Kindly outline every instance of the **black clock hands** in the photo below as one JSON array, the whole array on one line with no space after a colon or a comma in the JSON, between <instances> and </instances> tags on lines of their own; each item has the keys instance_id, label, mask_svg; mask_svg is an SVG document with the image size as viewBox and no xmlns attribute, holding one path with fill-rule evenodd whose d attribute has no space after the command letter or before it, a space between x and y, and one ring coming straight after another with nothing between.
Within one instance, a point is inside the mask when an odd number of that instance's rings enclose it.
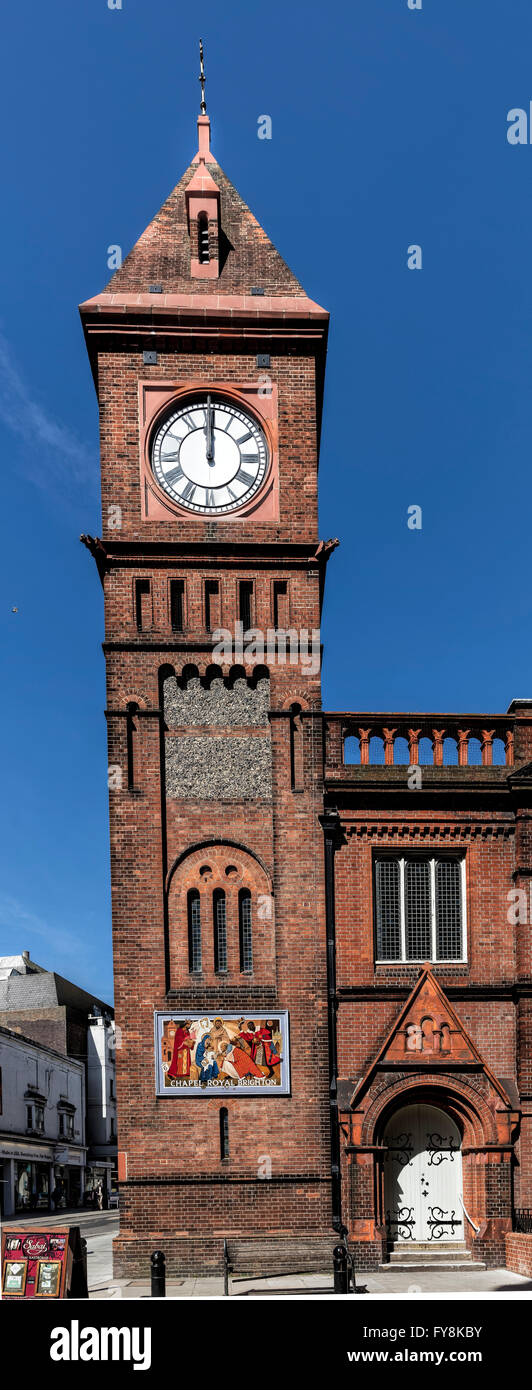
<instances>
[{"instance_id":1,"label":"black clock hands","mask_svg":"<svg viewBox=\"0 0 532 1390\"><path fill-rule=\"evenodd\" d=\"M210 394L207 398L206 417L206 426L205 430L206 438L206 454L207 462L214 467L214 431L213 427L214 417L214 412L211 401Z\"/></svg>"}]
</instances>

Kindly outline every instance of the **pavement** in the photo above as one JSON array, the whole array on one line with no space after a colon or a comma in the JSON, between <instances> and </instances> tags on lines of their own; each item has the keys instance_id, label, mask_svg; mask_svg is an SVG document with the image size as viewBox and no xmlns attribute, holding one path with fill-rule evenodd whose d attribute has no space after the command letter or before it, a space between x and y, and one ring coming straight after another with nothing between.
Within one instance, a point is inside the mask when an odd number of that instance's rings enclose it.
<instances>
[{"instance_id":1,"label":"pavement","mask_svg":"<svg viewBox=\"0 0 532 1390\"><path fill-rule=\"evenodd\" d=\"M357 1276L359 1291L376 1298L404 1297L465 1298L486 1295L532 1296L532 1280L503 1269L454 1271L450 1269L432 1269L364 1273ZM32 1230L49 1229L63 1225L79 1225L87 1243L89 1299L143 1299L151 1297L150 1280L115 1280L112 1271L112 1242L119 1229L119 1214L115 1211L102 1212L74 1210L7 1220L5 1226L25 1227ZM322 1297L333 1294L332 1274L325 1272L321 1274L297 1274L249 1280L231 1277L229 1291L231 1297ZM222 1278L172 1278L167 1279L166 1298L221 1297L224 1291Z\"/></svg>"},{"instance_id":2,"label":"pavement","mask_svg":"<svg viewBox=\"0 0 532 1390\"><path fill-rule=\"evenodd\" d=\"M524 1294L532 1298L532 1281L504 1269L462 1275L459 1288L455 1276L449 1271L419 1273L419 1283L414 1284L412 1274L381 1275L377 1273L360 1275L358 1292L367 1296L385 1299L424 1296L460 1298L476 1297L480 1294ZM230 1297L324 1297L333 1295L333 1277L326 1274L302 1274L255 1280L230 1280L229 1292ZM214 1278L196 1279L191 1278L181 1280L167 1279L166 1298L219 1297L223 1295L223 1280ZM111 1281L104 1286L90 1288L89 1297L97 1299L150 1299L150 1287L148 1282L134 1281Z\"/></svg>"},{"instance_id":3,"label":"pavement","mask_svg":"<svg viewBox=\"0 0 532 1390\"><path fill-rule=\"evenodd\" d=\"M387 1300L394 1297L420 1297L427 1294L437 1298L473 1298L483 1294L524 1294L532 1298L532 1281L504 1269L461 1274L458 1286L456 1274L449 1270L413 1273L401 1272L394 1274L367 1273L357 1276L358 1293ZM251 1280L230 1279L229 1296L234 1297L324 1297L333 1295L333 1276L324 1273L292 1275ZM166 1298L219 1297L223 1295L223 1278L188 1278L181 1280L167 1279ZM151 1298L149 1281L111 1281L103 1286L90 1285L89 1297L101 1299L140 1299Z\"/></svg>"}]
</instances>

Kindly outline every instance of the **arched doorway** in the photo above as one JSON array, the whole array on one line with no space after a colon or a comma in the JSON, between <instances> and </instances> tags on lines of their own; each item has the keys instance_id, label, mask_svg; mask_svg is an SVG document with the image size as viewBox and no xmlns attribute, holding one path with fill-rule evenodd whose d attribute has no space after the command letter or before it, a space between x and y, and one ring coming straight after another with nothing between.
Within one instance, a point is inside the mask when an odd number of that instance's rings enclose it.
<instances>
[{"instance_id":1,"label":"arched doorway","mask_svg":"<svg viewBox=\"0 0 532 1390\"><path fill-rule=\"evenodd\" d=\"M436 1246L440 1243L459 1242L464 1240L461 1138L457 1125L449 1115L433 1105L413 1104L396 1111L388 1123L384 1135L384 1206L388 1240L394 1244L429 1243Z\"/></svg>"}]
</instances>

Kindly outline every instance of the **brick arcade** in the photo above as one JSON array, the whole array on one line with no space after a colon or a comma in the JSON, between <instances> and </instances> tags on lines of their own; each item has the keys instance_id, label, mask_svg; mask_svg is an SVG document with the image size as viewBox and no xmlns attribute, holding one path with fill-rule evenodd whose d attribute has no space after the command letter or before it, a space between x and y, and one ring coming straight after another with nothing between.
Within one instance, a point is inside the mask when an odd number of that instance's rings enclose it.
<instances>
[{"instance_id":1,"label":"brick arcade","mask_svg":"<svg viewBox=\"0 0 532 1390\"><path fill-rule=\"evenodd\" d=\"M83 537L96 562L104 591L115 1002L122 1043L116 1055L122 1225L115 1246L115 1273L144 1274L153 1248L164 1249L170 1273L220 1271L224 1236L240 1272L327 1268L343 1227L360 1268L376 1267L398 1243L466 1247L488 1264L501 1264L515 1208L532 1206L532 980L529 914L522 908L532 877L532 701L513 701L507 714L324 713L318 672L291 643L288 657L280 636L319 631L326 565L336 543L319 541L317 475L328 314L308 297L213 157L208 116L201 115L198 154L104 291L80 306L101 419L102 538ZM153 1017L165 1013L183 1030L204 1015L209 1048L224 1019L270 1021L284 1011L289 1019L290 1093L208 1089L189 1036L186 1066L198 1082L195 1092L157 1094ZM272 660L213 655L217 630L233 633L240 622L244 632L279 633ZM265 1061L270 1054L243 1040L240 1055Z\"/></svg>"}]
</instances>

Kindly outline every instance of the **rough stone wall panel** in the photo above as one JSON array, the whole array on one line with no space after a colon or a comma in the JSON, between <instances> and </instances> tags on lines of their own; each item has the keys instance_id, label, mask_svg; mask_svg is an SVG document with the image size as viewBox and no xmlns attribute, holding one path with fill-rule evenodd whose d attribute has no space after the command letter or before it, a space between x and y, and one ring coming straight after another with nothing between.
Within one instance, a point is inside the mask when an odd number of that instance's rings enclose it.
<instances>
[{"instance_id":1,"label":"rough stone wall panel","mask_svg":"<svg viewBox=\"0 0 532 1390\"><path fill-rule=\"evenodd\" d=\"M226 727L231 726L268 726L268 712L270 705L270 684L268 677L258 678L256 689L245 677L237 678L230 687L221 677L213 678L209 687L202 684L198 675L179 682L175 676L166 678L164 682L164 715L166 724L170 727L198 725Z\"/></svg>"},{"instance_id":2,"label":"rough stone wall panel","mask_svg":"<svg viewBox=\"0 0 532 1390\"><path fill-rule=\"evenodd\" d=\"M168 797L176 799L226 800L230 799L257 798L271 800L272 789L271 774L271 748L269 736L260 738L187 735L166 740L166 791Z\"/></svg>"}]
</instances>

